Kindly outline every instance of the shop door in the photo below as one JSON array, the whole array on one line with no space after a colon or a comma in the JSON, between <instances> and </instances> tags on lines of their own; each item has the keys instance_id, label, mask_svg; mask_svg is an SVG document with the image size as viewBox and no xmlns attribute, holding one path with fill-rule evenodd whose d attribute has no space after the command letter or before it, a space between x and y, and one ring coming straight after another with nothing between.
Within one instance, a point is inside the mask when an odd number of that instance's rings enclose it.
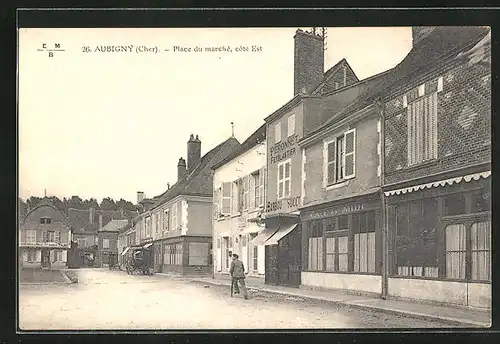
<instances>
[{"instance_id":1,"label":"shop door","mask_svg":"<svg viewBox=\"0 0 500 344\"><path fill-rule=\"evenodd\" d=\"M270 245L265 247L265 284L274 285L278 285L278 245Z\"/></svg>"},{"instance_id":2,"label":"shop door","mask_svg":"<svg viewBox=\"0 0 500 344\"><path fill-rule=\"evenodd\" d=\"M301 242L301 233L300 228L298 225L292 232L285 237L282 241L286 241L287 249L287 260L288 280L287 285L291 287L299 287L301 280L301 249L302 251Z\"/></svg>"},{"instance_id":3,"label":"shop door","mask_svg":"<svg viewBox=\"0 0 500 344\"><path fill-rule=\"evenodd\" d=\"M46 268L49 269L51 268L50 255L50 250L42 250L41 260L41 264L42 268Z\"/></svg>"}]
</instances>

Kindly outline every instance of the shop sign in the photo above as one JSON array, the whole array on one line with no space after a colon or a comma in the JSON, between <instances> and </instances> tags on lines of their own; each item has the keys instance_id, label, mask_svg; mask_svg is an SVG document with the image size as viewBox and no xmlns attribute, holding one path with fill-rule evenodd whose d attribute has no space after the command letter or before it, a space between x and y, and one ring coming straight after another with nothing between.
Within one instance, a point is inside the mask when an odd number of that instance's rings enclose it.
<instances>
[{"instance_id":1,"label":"shop sign","mask_svg":"<svg viewBox=\"0 0 500 344\"><path fill-rule=\"evenodd\" d=\"M333 217L342 215L346 215L351 213L363 211L365 207L360 203L352 204L340 207L326 209L313 212L309 214L306 214L303 216L304 220L316 219L323 218Z\"/></svg>"},{"instance_id":2,"label":"shop sign","mask_svg":"<svg viewBox=\"0 0 500 344\"><path fill-rule=\"evenodd\" d=\"M298 151L297 144L298 139L298 135L292 135L285 140L281 142L274 144L276 145L270 147L270 162L273 164L277 163L290 157Z\"/></svg>"},{"instance_id":3,"label":"shop sign","mask_svg":"<svg viewBox=\"0 0 500 344\"><path fill-rule=\"evenodd\" d=\"M280 211L286 209L295 208L301 205L301 198L302 197L299 196L290 198L285 199L281 199L276 201L268 201L267 204L266 208L266 212L271 212Z\"/></svg>"}]
</instances>

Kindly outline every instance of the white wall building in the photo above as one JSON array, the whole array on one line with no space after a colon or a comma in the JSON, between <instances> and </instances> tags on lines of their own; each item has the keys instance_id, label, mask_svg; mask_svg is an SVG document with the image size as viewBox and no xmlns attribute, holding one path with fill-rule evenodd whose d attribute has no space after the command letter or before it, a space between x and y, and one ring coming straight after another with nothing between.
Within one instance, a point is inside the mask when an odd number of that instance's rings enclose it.
<instances>
[{"instance_id":1,"label":"white wall building","mask_svg":"<svg viewBox=\"0 0 500 344\"><path fill-rule=\"evenodd\" d=\"M247 276L259 282L264 283L265 265L265 252L264 245L252 245L252 241L264 227L260 223L260 216L264 208L265 197L266 163L266 126L262 125L259 129L252 134L235 152L222 162L214 166L214 195L213 240L213 265L215 278L229 278L230 254L237 253L244 264Z\"/></svg>"}]
</instances>

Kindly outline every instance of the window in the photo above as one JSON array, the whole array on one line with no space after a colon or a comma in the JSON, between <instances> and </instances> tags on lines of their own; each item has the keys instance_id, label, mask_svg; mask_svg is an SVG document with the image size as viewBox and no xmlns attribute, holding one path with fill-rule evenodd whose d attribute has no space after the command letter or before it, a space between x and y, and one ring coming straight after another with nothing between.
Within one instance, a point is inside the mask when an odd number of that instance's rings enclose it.
<instances>
[{"instance_id":1,"label":"window","mask_svg":"<svg viewBox=\"0 0 500 344\"><path fill-rule=\"evenodd\" d=\"M52 262L62 262L63 258L62 260L62 254L63 256L62 250L55 250L57 251L53 251Z\"/></svg>"},{"instance_id":2,"label":"window","mask_svg":"<svg viewBox=\"0 0 500 344\"><path fill-rule=\"evenodd\" d=\"M429 198L398 205L396 209L396 225L397 229L395 243L397 274L404 276L413 276L438 277L438 257L437 240L438 206L436 198Z\"/></svg>"},{"instance_id":3,"label":"window","mask_svg":"<svg viewBox=\"0 0 500 344\"><path fill-rule=\"evenodd\" d=\"M448 225L445 230L446 240L446 277L456 279L465 279L466 267L466 227L462 224Z\"/></svg>"},{"instance_id":4,"label":"window","mask_svg":"<svg viewBox=\"0 0 500 344\"><path fill-rule=\"evenodd\" d=\"M172 225L171 229L174 230L176 230L178 226L177 217L177 204L173 204L172 207L171 213L172 219Z\"/></svg>"},{"instance_id":5,"label":"window","mask_svg":"<svg viewBox=\"0 0 500 344\"><path fill-rule=\"evenodd\" d=\"M28 250L27 253L28 253L28 257L27 258L28 262L32 263L36 262L37 258L36 260L37 253L36 250Z\"/></svg>"},{"instance_id":6,"label":"window","mask_svg":"<svg viewBox=\"0 0 500 344\"><path fill-rule=\"evenodd\" d=\"M182 258L183 252L182 247L182 243L179 243L175 244L175 265L182 265Z\"/></svg>"},{"instance_id":7,"label":"window","mask_svg":"<svg viewBox=\"0 0 500 344\"><path fill-rule=\"evenodd\" d=\"M444 208L445 215L456 215L465 214L466 211L465 198L463 193L457 193L455 194L451 194L444 197L445 209Z\"/></svg>"},{"instance_id":8,"label":"window","mask_svg":"<svg viewBox=\"0 0 500 344\"><path fill-rule=\"evenodd\" d=\"M356 140L355 133L355 128L346 132L332 141L325 143L325 151L326 169L325 173L326 184L329 185L348 179L355 177L355 144Z\"/></svg>"},{"instance_id":9,"label":"window","mask_svg":"<svg viewBox=\"0 0 500 344\"><path fill-rule=\"evenodd\" d=\"M228 182L224 182L222 188L222 215L229 215L231 212L231 201L232 183Z\"/></svg>"},{"instance_id":10,"label":"window","mask_svg":"<svg viewBox=\"0 0 500 344\"><path fill-rule=\"evenodd\" d=\"M252 259L252 269L253 271L257 271L258 269L258 246L253 246Z\"/></svg>"},{"instance_id":11,"label":"window","mask_svg":"<svg viewBox=\"0 0 500 344\"><path fill-rule=\"evenodd\" d=\"M46 242L55 242L55 231L47 231L47 238Z\"/></svg>"},{"instance_id":12,"label":"window","mask_svg":"<svg viewBox=\"0 0 500 344\"><path fill-rule=\"evenodd\" d=\"M173 264L172 263L171 257L172 253L172 245L164 245L164 264L169 265Z\"/></svg>"},{"instance_id":13,"label":"window","mask_svg":"<svg viewBox=\"0 0 500 344\"><path fill-rule=\"evenodd\" d=\"M26 242L29 243L36 243L36 237L37 231L35 230L27 230L26 233Z\"/></svg>"},{"instance_id":14,"label":"window","mask_svg":"<svg viewBox=\"0 0 500 344\"><path fill-rule=\"evenodd\" d=\"M59 243L60 243L60 231L55 231L54 234L54 242Z\"/></svg>"},{"instance_id":15,"label":"window","mask_svg":"<svg viewBox=\"0 0 500 344\"><path fill-rule=\"evenodd\" d=\"M229 269L231 259L230 255L232 254L232 238L226 237L224 237L224 242L226 261L225 259L226 264L225 268L228 269Z\"/></svg>"},{"instance_id":16,"label":"window","mask_svg":"<svg viewBox=\"0 0 500 344\"><path fill-rule=\"evenodd\" d=\"M375 273L375 268L375 212L372 211L359 214L352 215L352 228L354 235L354 272Z\"/></svg>"},{"instance_id":17,"label":"window","mask_svg":"<svg viewBox=\"0 0 500 344\"><path fill-rule=\"evenodd\" d=\"M84 238L78 238L77 241L78 247L83 248L81 247L86 247L86 239Z\"/></svg>"},{"instance_id":18,"label":"window","mask_svg":"<svg viewBox=\"0 0 500 344\"><path fill-rule=\"evenodd\" d=\"M291 193L291 186L290 182L291 178L291 164L290 160L288 160L279 164L278 165L278 199L289 197Z\"/></svg>"},{"instance_id":19,"label":"window","mask_svg":"<svg viewBox=\"0 0 500 344\"><path fill-rule=\"evenodd\" d=\"M281 123L277 123L275 126L275 143L277 143L281 141Z\"/></svg>"},{"instance_id":20,"label":"window","mask_svg":"<svg viewBox=\"0 0 500 344\"><path fill-rule=\"evenodd\" d=\"M253 189L254 195L254 202L253 206L254 208L258 208L261 204L261 194L260 189L261 175L259 171L253 173L252 176L254 183L253 182L254 187L254 191Z\"/></svg>"},{"instance_id":21,"label":"window","mask_svg":"<svg viewBox=\"0 0 500 344\"><path fill-rule=\"evenodd\" d=\"M483 222L478 222L473 224L471 228L471 279L478 281L491 281L491 222L487 221Z\"/></svg>"},{"instance_id":22,"label":"window","mask_svg":"<svg viewBox=\"0 0 500 344\"><path fill-rule=\"evenodd\" d=\"M312 271L319 271L323 270L323 233L322 222L319 220L314 220L309 222L308 259L308 269Z\"/></svg>"},{"instance_id":23,"label":"window","mask_svg":"<svg viewBox=\"0 0 500 344\"><path fill-rule=\"evenodd\" d=\"M163 229L164 232L167 232L169 229L170 216L170 212L169 209L165 209L167 210L164 210Z\"/></svg>"},{"instance_id":24,"label":"window","mask_svg":"<svg viewBox=\"0 0 500 344\"><path fill-rule=\"evenodd\" d=\"M110 248L110 244L109 239L103 239L103 249L108 249Z\"/></svg>"},{"instance_id":25,"label":"window","mask_svg":"<svg viewBox=\"0 0 500 344\"><path fill-rule=\"evenodd\" d=\"M156 234L159 234L161 230L160 221L160 213L156 213L158 214L155 214L156 222L156 226L155 230Z\"/></svg>"},{"instance_id":26,"label":"window","mask_svg":"<svg viewBox=\"0 0 500 344\"><path fill-rule=\"evenodd\" d=\"M241 213L242 207L242 203L243 199L242 194L243 193L241 185L241 179L238 179L232 183L232 214L237 214Z\"/></svg>"},{"instance_id":27,"label":"window","mask_svg":"<svg viewBox=\"0 0 500 344\"><path fill-rule=\"evenodd\" d=\"M416 99L408 104L407 109L407 113L408 133L407 137L408 143L408 161L409 165L413 165L437 158L437 91L433 93Z\"/></svg>"},{"instance_id":28,"label":"window","mask_svg":"<svg viewBox=\"0 0 500 344\"><path fill-rule=\"evenodd\" d=\"M209 248L209 244L207 243L189 243L189 265L206 266L208 265Z\"/></svg>"},{"instance_id":29,"label":"window","mask_svg":"<svg viewBox=\"0 0 500 344\"><path fill-rule=\"evenodd\" d=\"M288 124L287 128L288 134L287 136L289 137L295 134L295 115L293 114L288 117Z\"/></svg>"},{"instance_id":30,"label":"window","mask_svg":"<svg viewBox=\"0 0 500 344\"><path fill-rule=\"evenodd\" d=\"M40 224L50 224L51 222L51 218L49 217L41 217L40 220Z\"/></svg>"}]
</instances>

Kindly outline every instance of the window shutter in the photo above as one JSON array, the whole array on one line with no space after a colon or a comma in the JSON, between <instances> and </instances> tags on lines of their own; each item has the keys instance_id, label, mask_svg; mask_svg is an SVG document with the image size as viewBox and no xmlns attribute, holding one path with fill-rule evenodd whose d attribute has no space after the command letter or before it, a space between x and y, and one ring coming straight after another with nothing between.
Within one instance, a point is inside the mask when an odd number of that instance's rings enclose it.
<instances>
[{"instance_id":1,"label":"window shutter","mask_svg":"<svg viewBox=\"0 0 500 344\"><path fill-rule=\"evenodd\" d=\"M336 144L335 141L331 141L333 142L328 143L326 147L326 151L327 162L326 160L327 167L326 171L327 179L327 185L329 185L335 183L335 167L336 152L335 148Z\"/></svg>"},{"instance_id":2,"label":"window shutter","mask_svg":"<svg viewBox=\"0 0 500 344\"><path fill-rule=\"evenodd\" d=\"M259 206L263 206L265 201L265 184L266 180L265 175L266 171L265 168L261 168L259 172L260 184L260 190L259 194L260 194Z\"/></svg>"},{"instance_id":3,"label":"window shutter","mask_svg":"<svg viewBox=\"0 0 500 344\"><path fill-rule=\"evenodd\" d=\"M431 95L430 100L429 118L430 128L429 134L430 146L430 158L434 159L438 157L437 148L437 94L436 92Z\"/></svg>"},{"instance_id":4,"label":"window shutter","mask_svg":"<svg viewBox=\"0 0 500 344\"><path fill-rule=\"evenodd\" d=\"M225 215L229 215L231 212L231 196L232 192L231 187L232 189L232 183L230 182L224 182L222 188L222 214Z\"/></svg>"},{"instance_id":5,"label":"window shutter","mask_svg":"<svg viewBox=\"0 0 500 344\"><path fill-rule=\"evenodd\" d=\"M43 242L48 242L48 233L49 232L45 231L43 233Z\"/></svg>"},{"instance_id":6,"label":"window shutter","mask_svg":"<svg viewBox=\"0 0 500 344\"><path fill-rule=\"evenodd\" d=\"M178 225L177 226L178 228L182 226L182 201L179 201L177 204L177 221Z\"/></svg>"},{"instance_id":7,"label":"window shutter","mask_svg":"<svg viewBox=\"0 0 500 344\"><path fill-rule=\"evenodd\" d=\"M356 163L355 155L356 137L355 133L355 129L347 131L344 135L344 146L345 144L344 151L344 174L346 179L355 177L355 161Z\"/></svg>"},{"instance_id":8,"label":"window shutter","mask_svg":"<svg viewBox=\"0 0 500 344\"><path fill-rule=\"evenodd\" d=\"M275 143L277 143L281 141L281 123L277 123L275 126Z\"/></svg>"},{"instance_id":9,"label":"window shutter","mask_svg":"<svg viewBox=\"0 0 500 344\"><path fill-rule=\"evenodd\" d=\"M295 116L294 114L288 117L288 129L287 127L288 133L288 137L292 136L295 132Z\"/></svg>"},{"instance_id":10,"label":"window shutter","mask_svg":"<svg viewBox=\"0 0 500 344\"><path fill-rule=\"evenodd\" d=\"M248 184L249 191L248 195L249 203L248 208L250 208L252 209L256 207L255 197L256 183L258 186L258 181L256 181L257 175L253 174L249 176L249 186Z\"/></svg>"},{"instance_id":11,"label":"window shutter","mask_svg":"<svg viewBox=\"0 0 500 344\"><path fill-rule=\"evenodd\" d=\"M61 242L60 241L60 231L55 231L55 235L53 236L55 236L55 240L53 240L57 243Z\"/></svg>"}]
</instances>

